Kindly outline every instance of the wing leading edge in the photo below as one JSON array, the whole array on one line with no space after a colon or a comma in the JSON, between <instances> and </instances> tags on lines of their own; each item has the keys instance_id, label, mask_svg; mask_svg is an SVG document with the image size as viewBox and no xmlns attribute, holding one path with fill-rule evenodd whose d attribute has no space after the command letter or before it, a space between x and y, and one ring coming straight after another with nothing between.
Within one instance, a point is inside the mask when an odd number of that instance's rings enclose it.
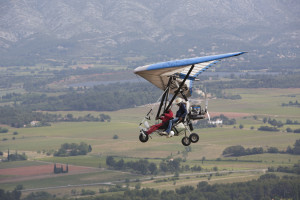
<instances>
[{"instance_id":1,"label":"wing leading edge","mask_svg":"<svg viewBox=\"0 0 300 200\"><path fill-rule=\"evenodd\" d=\"M134 70L134 73L142 77L159 88L165 90L169 80L170 75L174 77L171 85L171 89L170 93L174 94L178 87L185 77L193 64L195 66L187 79L183 88L183 92L187 97L191 96L192 92L192 88L193 82L198 75L205 71L213 65L223 59L231 57L238 56L246 52L237 52L235 53L230 53L211 56L200 57L178 60L158 63L144 66L138 67Z\"/></svg>"}]
</instances>

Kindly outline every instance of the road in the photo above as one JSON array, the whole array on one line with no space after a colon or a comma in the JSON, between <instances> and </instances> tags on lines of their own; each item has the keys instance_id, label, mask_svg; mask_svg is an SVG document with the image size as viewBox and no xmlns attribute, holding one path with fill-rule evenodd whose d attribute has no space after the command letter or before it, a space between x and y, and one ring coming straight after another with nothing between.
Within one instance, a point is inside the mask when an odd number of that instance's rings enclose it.
<instances>
[{"instance_id":1,"label":"road","mask_svg":"<svg viewBox=\"0 0 300 200\"><path fill-rule=\"evenodd\" d=\"M56 189L62 188L77 187L95 186L98 185L114 185L118 183L124 183L127 181L125 180L121 180L117 181L107 182L102 182L87 184L76 184L74 185L70 184L62 186L58 186L48 187L39 188L25 189L21 190L21 192L30 192L43 190ZM266 169L252 169L250 170L239 170L223 171L205 172L193 173L189 173L179 174L179 177L191 176L206 175L215 174L238 173L247 173L251 172L264 173L268 170ZM167 178L174 177L174 173L169 175L158 176L152 177L146 177L138 179L141 181L147 181L149 180ZM134 182L137 180L135 179L131 179L130 182Z\"/></svg>"}]
</instances>

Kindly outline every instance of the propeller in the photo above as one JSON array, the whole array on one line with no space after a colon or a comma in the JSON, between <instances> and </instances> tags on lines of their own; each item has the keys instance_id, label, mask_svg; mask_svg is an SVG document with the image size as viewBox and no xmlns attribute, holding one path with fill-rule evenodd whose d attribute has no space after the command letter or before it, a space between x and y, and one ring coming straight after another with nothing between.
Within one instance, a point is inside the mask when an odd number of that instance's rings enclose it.
<instances>
[{"instance_id":1,"label":"propeller","mask_svg":"<svg viewBox=\"0 0 300 200\"><path fill-rule=\"evenodd\" d=\"M207 92L205 87L205 113L207 114L208 118L209 122L210 120L210 116L208 110L208 105Z\"/></svg>"}]
</instances>

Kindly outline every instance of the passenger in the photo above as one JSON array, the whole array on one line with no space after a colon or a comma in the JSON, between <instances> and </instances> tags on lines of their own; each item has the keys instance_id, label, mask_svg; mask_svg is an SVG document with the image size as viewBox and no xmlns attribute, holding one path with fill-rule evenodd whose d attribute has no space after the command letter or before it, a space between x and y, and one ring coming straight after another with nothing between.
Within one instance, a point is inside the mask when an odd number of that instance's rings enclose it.
<instances>
[{"instance_id":1,"label":"passenger","mask_svg":"<svg viewBox=\"0 0 300 200\"><path fill-rule=\"evenodd\" d=\"M175 105L176 103L178 107L179 105L179 108L177 112L176 113L176 117L173 119L169 121L168 130L167 128L166 132L168 136L166 137L172 137L174 133L175 132L171 131L173 124L177 122L181 122L184 121L185 118L187 114L187 110L185 105L183 101L183 99L179 98L178 97L175 101Z\"/></svg>"},{"instance_id":2,"label":"passenger","mask_svg":"<svg viewBox=\"0 0 300 200\"><path fill-rule=\"evenodd\" d=\"M158 129L165 129L169 126L167 125L169 121L173 118L173 113L171 109L170 109L167 111L158 118L162 120L162 122L161 123L154 125L151 126L148 131L144 132L144 133L149 135L150 134Z\"/></svg>"}]
</instances>

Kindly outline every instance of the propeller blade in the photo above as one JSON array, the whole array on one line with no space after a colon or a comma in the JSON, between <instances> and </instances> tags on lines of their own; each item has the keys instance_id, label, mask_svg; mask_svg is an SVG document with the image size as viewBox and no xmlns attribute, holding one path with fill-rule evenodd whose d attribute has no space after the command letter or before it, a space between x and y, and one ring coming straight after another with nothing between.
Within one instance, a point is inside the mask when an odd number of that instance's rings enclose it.
<instances>
[{"instance_id":1,"label":"propeller blade","mask_svg":"<svg viewBox=\"0 0 300 200\"><path fill-rule=\"evenodd\" d=\"M208 111L207 114L209 122L210 122L210 116Z\"/></svg>"},{"instance_id":2,"label":"propeller blade","mask_svg":"<svg viewBox=\"0 0 300 200\"><path fill-rule=\"evenodd\" d=\"M208 106L208 102L206 89L205 87L205 110L207 111Z\"/></svg>"}]
</instances>

